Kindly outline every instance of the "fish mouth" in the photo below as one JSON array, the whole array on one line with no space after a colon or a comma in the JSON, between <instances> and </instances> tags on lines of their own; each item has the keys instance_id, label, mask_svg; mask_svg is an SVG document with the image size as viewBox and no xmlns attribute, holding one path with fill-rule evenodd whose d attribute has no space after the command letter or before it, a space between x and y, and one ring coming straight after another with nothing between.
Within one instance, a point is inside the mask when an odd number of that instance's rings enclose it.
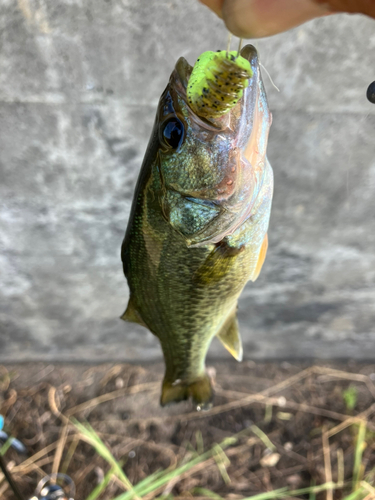
<instances>
[{"instance_id":1,"label":"fish mouth","mask_svg":"<svg viewBox=\"0 0 375 500\"><path fill-rule=\"evenodd\" d=\"M186 90L190 76L192 72L193 68L184 57L180 57L177 62L175 68L176 71L180 81L186 93Z\"/></svg>"},{"instance_id":2,"label":"fish mouth","mask_svg":"<svg viewBox=\"0 0 375 500\"><path fill-rule=\"evenodd\" d=\"M192 72L193 68L184 57L180 57L177 62L175 68L178 75L181 83L186 90L189 80L190 76ZM248 44L241 49L240 54L241 56L249 61L252 68L253 69L258 66L258 56L256 48L252 45Z\"/></svg>"},{"instance_id":3,"label":"fish mouth","mask_svg":"<svg viewBox=\"0 0 375 500\"><path fill-rule=\"evenodd\" d=\"M252 107L256 98L258 84L259 66L258 54L256 48L252 45L248 44L240 50L240 55L249 62L254 75L249 80L249 86L244 90L244 95L239 102L228 112L219 117L202 117L190 107L186 97L186 91L193 68L183 56L179 58L175 66L175 76L172 80L175 88L186 103L193 119L201 124L219 129L226 129L232 117L237 121L243 113L252 113ZM249 98L251 93L253 98Z\"/></svg>"},{"instance_id":4,"label":"fish mouth","mask_svg":"<svg viewBox=\"0 0 375 500\"><path fill-rule=\"evenodd\" d=\"M241 56L249 61L253 74L249 81L248 87L245 89L244 94L240 102L240 111L238 117L243 116L247 116L249 120L252 118L255 111L257 98L258 98L259 88L261 84L261 80L259 66L259 59L258 54L256 49L253 45L249 44L244 46L240 52Z\"/></svg>"},{"instance_id":5,"label":"fish mouth","mask_svg":"<svg viewBox=\"0 0 375 500\"><path fill-rule=\"evenodd\" d=\"M258 66L258 56L256 48L252 45L248 44L241 49L240 54L241 56L249 61L252 68L253 69L255 68L254 67Z\"/></svg>"}]
</instances>

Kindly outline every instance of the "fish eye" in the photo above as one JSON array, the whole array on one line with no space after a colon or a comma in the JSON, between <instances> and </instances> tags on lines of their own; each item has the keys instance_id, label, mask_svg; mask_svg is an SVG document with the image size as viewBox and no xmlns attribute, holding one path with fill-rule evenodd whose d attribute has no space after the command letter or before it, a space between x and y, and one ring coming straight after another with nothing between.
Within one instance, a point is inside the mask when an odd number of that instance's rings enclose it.
<instances>
[{"instance_id":1,"label":"fish eye","mask_svg":"<svg viewBox=\"0 0 375 500\"><path fill-rule=\"evenodd\" d=\"M171 148L176 150L181 146L184 136L184 125L178 118L174 117L168 120L163 124L163 128L162 133L165 144Z\"/></svg>"}]
</instances>

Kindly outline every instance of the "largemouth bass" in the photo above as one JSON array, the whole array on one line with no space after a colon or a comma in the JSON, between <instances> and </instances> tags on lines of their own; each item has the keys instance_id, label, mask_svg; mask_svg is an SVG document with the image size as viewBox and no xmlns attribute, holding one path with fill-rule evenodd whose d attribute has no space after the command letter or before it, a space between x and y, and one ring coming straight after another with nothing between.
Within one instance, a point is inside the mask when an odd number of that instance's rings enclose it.
<instances>
[{"instance_id":1,"label":"largemouth bass","mask_svg":"<svg viewBox=\"0 0 375 500\"><path fill-rule=\"evenodd\" d=\"M136 187L130 218L122 247L123 268L130 290L130 299L122 319L142 324L160 339L166 370L162 386L161 405L192 398L199 409L210 407L213 396L212 386L205 370L205 357L213 337L217 336L228 351L238 360L242 360L242 346L236 315L238 297L247 282L256 280L262 267L267 249L267 235L273 191L273 173L266 156L266 149L271 118L261 77L256 49L249 44L241 50L241 56L249 61L253 74L240 100L223 116L198 116L189 105L186 92L192 68L183 57L179 59L159 103L154 126Z\"/></svg>"}]
</instances>

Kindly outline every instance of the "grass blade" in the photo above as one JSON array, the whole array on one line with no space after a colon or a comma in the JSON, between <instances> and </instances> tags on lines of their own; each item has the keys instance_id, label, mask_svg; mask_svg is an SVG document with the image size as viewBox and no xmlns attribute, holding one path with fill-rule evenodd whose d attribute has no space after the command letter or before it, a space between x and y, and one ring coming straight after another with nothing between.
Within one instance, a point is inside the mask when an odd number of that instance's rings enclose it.
<instances>
[{"instance_id":1,"label":"grass blade","mask_svg":"<svg viewBox=\"0 0 375 500\"><path fill-rule=\"evenodd\" d=\"M266 447L267 448L272 451L276 451L276 446L272 443L268 437L259 427L254 424L250 426L250 430L261 440Z\"/></svg>"},{"instance_id":2,"label":"grass blade","mask_svg":"<svg viewBox=\"0 0 375 500\"><path fill-rule=\"evenodd\" d=\"M361 421L359 425L355 454L353 472L353 492L359 488L359 484L363 474L362 457L364 449L366 445L365 440L366 430L367 426L365 421Z\"/></svg>"},{"instance_id":3,"label":"grass blade","mask_svg":"<svg viewBox=\"0 0 375 500\"><path fill-rule=\"evenodd\" d=\"M103 458L111 465L114 470L114 472L128 490L132 497L135 497L133 486L125 474L120 465L113 456L106 446L99 437L91 426L87 422L85 426L79 422L75 419L72 420L73 425L78 429L81 434L83 439L94 447L98 454Z\"/></svg>"},{"instance_id":4,"label":"grass blade","mask_svg":"<svg viewBox=\"0 0 375 500\"><path fill-rule=\"evenodd\" d=\"M207 459L212 458L217 451L217 445L208 451L190 460L186 463L181 465L173 471L163 471L157 479L153 482L146 485L144 480L133 487L133 492L129 491L119 495L113 500L131 500L134 496L135 493L140 497L144 496L158 489L177 477L187 472L196 465L207 460ZM243 430L237 435L225 439L219 445L222 450L236 443L238 439L238 435L243 435Z\"/></svg>"},{"instance_id":5,"label":"grass blade","mask_svg":"<svg viewBox=\"0 0 375 500\"><path fill-rule=\"evenodd\" d=\"M111 468L110 470L105 476L102 482L95 487L86 499L87 500L96 500L99 496L106 488L110 482L112 478L112 477L115 473L115 469Z\"/></svg>"},{"instance_id":6,"label":"grass blade","mask_svg":"<svg viewBox=\"0 0 375 500\"><path fill-rule=\"evenodd\" d=\"M193 495L194 494L198 494L197 495L213 499L214 500L224 500L223 497L222 497L216 493L208 489L199 487L197 487L192 490Z\"/></svg>"},{"instance_id":7,"label":"grass blade","mask_svg":"<svg viewBox=\"0 0 375 500\"><path fill-rule=\"evenodd\" d=\"M4 443L0 449L0 455L3 456L5 455L8 450L11 446L12 442L12 438L8 438L5 443Z\"/></svg>"},{"instance_id":8,"label":"grass blade","mask_svg":"<svg viewBox=\"0 0 375 500\"><path fill-rule=\"evenodd\" d=\"M363 489L358 489L342 499L345 500L362 500L365 496L366 494Z\"/></svg>"},{"instance_id":9,"label":"grass blade","mask_svg":"<svg viewBox=\"0 0 375 500\"><path fill-rule=\"evenodd\" d=\"M309 494L313 493L314 494L331 489L337 488L337 485L334 483L326 483L319 486L313 486L304 488L297 490L288 490L287 487L259 494L249 497L242 499L245 500L265 500L282 499L294 496Z\"/></svg>"}]
</instances>

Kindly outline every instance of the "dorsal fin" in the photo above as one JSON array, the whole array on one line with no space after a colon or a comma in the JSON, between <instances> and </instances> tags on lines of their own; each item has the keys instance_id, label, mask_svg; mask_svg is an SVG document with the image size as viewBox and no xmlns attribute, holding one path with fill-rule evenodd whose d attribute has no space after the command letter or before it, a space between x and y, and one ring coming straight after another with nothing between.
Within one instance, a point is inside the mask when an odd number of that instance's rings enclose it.
<instances>
[{"instance_id":1,"label":"dorsal fin","mask_svg":"<svg viewBox=\"0 0 375 500\"><path fill-rule=\"evenodd\" d=\"M238 327L238 323L236 313L236 308L230 315L220 331L217 336L223 345L229 352L237 361L242 361L243 354L242 343Z\"/></svg>"},{"instance_id":2,"label":"dorsal fin","mask_svg":"<svg viewBox=\"0 0 375 500\"><path fill-rule=\"evenodd\" d=\"M129 301L127 307L125 311L121 317L122 320L139 324L147 328L147 326L144 322L140 314L137 310L132 296L130 296Z\"/></svg>"}]
</instances>

